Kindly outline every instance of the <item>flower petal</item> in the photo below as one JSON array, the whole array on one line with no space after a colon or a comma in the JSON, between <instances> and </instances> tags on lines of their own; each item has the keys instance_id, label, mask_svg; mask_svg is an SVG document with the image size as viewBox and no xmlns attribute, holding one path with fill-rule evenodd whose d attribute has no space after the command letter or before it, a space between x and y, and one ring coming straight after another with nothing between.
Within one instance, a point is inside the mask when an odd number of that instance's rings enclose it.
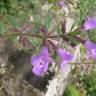
<instances>
[{"instance_id":1,"label":"flower petal","mask_svg":"<svg viewBox=\"0 0 96 96\"><path fill-rule=\"evenodd\" d=\"M49 62L46 62L46 64L42 64L42 65L39 64L33 67L32 70L32 71L35 75L40 76L44 74L46 71L47 73Z\"/></svg>"},{"instance_id":2,"label":"flower petal","mask_svg":"<svg viewBox=\"0 0 96 96\"><path fill-rule=\"evenodd\" d=\"M74 56L72 55L68 52L64 50L59 48L57 51L58 56L62 59L60 60L70 60L68 61L73 60Z\"/></svg>"},{"instance_id":3,"label":"flower petal","mask_svg":"<svg viewBox=\"0 0 96 96\"><path fill-rule=\"evenodd\" d=\"M37 55L38 56L32 56L31 59L31 64L34 66L38 64L39 64L39 63L41 59L41 57Z\"/></svg>"},{"instance_id":4,"label":"flower petal","mask_svg":"<svg viewBox=\"0 0 96 96\"><path fill-rule=\"evenodd\" d=\"M92 57L95 61L96 59L96 48L91 50Z\"/></svg>"},{"instance_id":5,"label":"flower petal","mask_svg":"<svg viewBox=\"0 0 96 96\"><path fill-rule=\"evenodd\" d=\"M60 7L64 7L66 4L65 5L64 1L60 1L59 4Z\"/></svg>"},{"instance_id":6,"label":"flower petal","mask_svg":"<svg viewBox=\"0 0 96 96\"><path fill-rule=\"evenodd\" d=\"M44 74L46 72L47 72L49 64L51 60L50 56L49 58L48 48L46 47L42 47L42 48L39 54L35 56L34 55L31 59L31 62L33 66L32 71L35 75L40 76Z\"/></svg>"},{"instance_id":7,"label":"flower petal","mask_svg":"<svg viewBox=\"0 0 96 96\"><path fill-rule=\"evenodd\" d=\"M60 68L63 69L64 68L67 63L68 65L68 61L64 60L63 60L60 65Z\"/></svg>"},{"instance_id":8,"label":"flower petal","mask_svg":"<svg viewBox=\"0 0 96 96\"><path fill-rule=\"evenodd\" d=\"M96 48L96 44L93 43L89 41L86 41L85 44L85 46L88 50Z\"/></svg>"},{"instance_id":9,"label":"flower petal","mask_svg":"<svg viewBox=\"0 0 96 96\"><path fill-rule=\"evenodd\" d=\"M49 57L48 50L48 48L46 47L42 47L41 51L40 52L41 55L47 57Z\"/></svg>"},{"instance_id":10,"label":"flower petal","mask_svg":"<svg viewBox=\"0 0 96 96\"><path fill-rule=\"evenodd\" d=\"M96 18L88 17L87 17L84 24L85 30L95 29L96 27Z\"/></svg>"}]
</instances>

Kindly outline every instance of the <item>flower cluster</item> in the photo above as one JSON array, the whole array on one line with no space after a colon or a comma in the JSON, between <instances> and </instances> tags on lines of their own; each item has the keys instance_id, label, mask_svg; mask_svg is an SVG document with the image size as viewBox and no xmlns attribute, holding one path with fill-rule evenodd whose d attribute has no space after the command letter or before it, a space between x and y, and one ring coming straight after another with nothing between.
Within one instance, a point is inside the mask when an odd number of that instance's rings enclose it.
<instances>
[{"instance_id":1,"label":"flower cluster","mask_svg":"<svg viewBox=\"0 0 96 96\"><path fill-rule=\"evenodd\" d=\"M52 64L52 60L53 60L50 56L48 48L48 46L46 46L46 43L41 49L40 53L38 55L32 56L31 61L33 67L32 68L32 72L37 76L41 76L45 74L48 70L49 64ZM63 70L66 65L74 60L75 57L73 55L66 51L62 49L57 47L51 42L51 44L55 49L55 51L60 59L60 69L61 69ZM87 40L83 40L79 37L74 36L76 37L75 38L79 41L81 41L82 45L83 43L87 51L87 58L91 58L95 60L96 60L96 44L92 43L92 42ZM84 23L83 26L84 30L86 30L95 29L96 27L96 20L95 18L87 17L87 18ZM60 2L61 7L62 6L64 5L63 2Z\"/></svg>"},{"instance_id":2,"label":"flower cluster","mask_svg":"<svg viewBox=\"0 0 96 96\"><path fill-rule=\"evenodd\" d=\"M48 48L46 47L42 47L42 48L39 54L35 56L32 56L31 61L31 62L33 66L32 71L35 75L40 76L45 74L43 73L46 73L48 69L48 67L52 60L52 57L51 59L48 52ZM73 61L71 60L75 57L68 52L63 50L64 49L58 48L56 51L61 60L61 65L60 63L61 69L63 69L65 64L67 64L71 61Z\"/></svg>"},{"instance_id":3,"label":"flower cluster","mask_svg":"<svg viewBox=\"0 0 96 96\"><path fill-rule=\"evenodd\" d=\"M96 44L95 44L90 41L86 41L85 44L85 45L87 52L87 58L94 58L92 59L96 60ZM87 17L84 23L84 26L85 30L96 29L96 18L88 17Z\"/></svg>"},{"instance_id":4,"label":"flower cluster","mask_svg":"<svg viewBox=\"0 0 96 96\"><path fill-rule=\"evenodd\" d=\"M42 47L42 48L39 54L35 56L32 57L31 60L33 66L32 71L35 75L39 76L45 74L43 73L47 72L49 64L51 60L50 56L49 58L48 48L46 47Z\"/></svg>"}]
</instances>

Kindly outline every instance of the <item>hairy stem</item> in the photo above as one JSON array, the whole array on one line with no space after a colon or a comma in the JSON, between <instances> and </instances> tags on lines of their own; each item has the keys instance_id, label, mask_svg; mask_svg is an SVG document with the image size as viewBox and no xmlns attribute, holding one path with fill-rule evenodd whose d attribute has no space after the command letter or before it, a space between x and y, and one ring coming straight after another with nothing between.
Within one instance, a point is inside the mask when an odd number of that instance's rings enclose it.
<instances>
[{"instance_id":1,"label":"hairy stem","mask_svg":"<svg viewBox=\"0 0 96 96\"><path fill-rule=\"evenodd\" d=\"M59 38L62 37L60 38L65 37L61 35L57 36L58 35L51 36L45 35L47 36L40 35L29 33L16 33L12 34L14 33L10 34L12 33L8 34L0 35L0 37L4 37L17 36L23 36L21 35L25 36L23 35L28 36L30 36L38 38Z\"/></svg>"}]
</instances>

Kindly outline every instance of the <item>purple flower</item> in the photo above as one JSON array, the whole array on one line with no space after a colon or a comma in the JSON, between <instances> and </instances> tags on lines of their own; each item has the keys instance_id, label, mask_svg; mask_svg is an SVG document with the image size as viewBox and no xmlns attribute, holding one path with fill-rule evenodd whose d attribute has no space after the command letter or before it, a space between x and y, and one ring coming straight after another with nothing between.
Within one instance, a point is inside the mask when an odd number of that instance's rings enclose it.
<instances>
[{"instance_id":1,"label":"purple flower","mask_svg":"<svg viewBox=\"0 0 96 96\"><path fill-rule=\"evenodd\" d=\"M96 44L93 43L89 41L86 41L85 44L85 46L87 50L87 58L94 58L92 59L96 60Z\"/></svg>"},{"instance_id":2,"label":"purple flower","mask_svg":"<svg viewBox=\"0 0 96 96\"><path fill-rule=\"evenodd\" d=\"M64 1L61 1L58 3L60 7L62 7L66 6L66 5Z\"/></svg>"},{"instance_id":3,"label":"purple flower","mask_svg":"<svg viewBox=\"0 0 96 96\"><path fill-rule=\"evenodd\" d=\"M58 51L56 51L61 60L61 66L60 64L61 68L62 69L63 69L65 65L66 64L67 64L73 60L74 58L75 57L68 52L60 48L58 49L56 50Z\"/></svg>"},{"instance_id":4,"label":"purple flower","mask_svg":"<svg viewBox=\"0 0 96 96\"><path fill-rule=\"evenodd\" d=\"M35 75L40 76L44 74L46 71L47 73L49 62L44 63L44 62L41 61L42 64L38 64L32 68L32 71Z\"/></svg>"},{"instance_id":5,"label":"purple flower","mask_svg":"<svg viewBox=\"0 0 96 96\"><path fill-rule=\"evenodd\" d=\"M85 30L95 29L96 27L96 18L88 17L87 17L84 23L84 26Z\"/></svg>"},{"instance_id":6,"label":"purple flower","mask_svg":"<svg viewBox=\"0 0 96 96\"><path fill-rule=\"evenodd\" d=\"M50 62L51 58L50 59L48 51L47 47L42 47L42 48L39 54L35 56L34 55L31 59L31 62L33 66L32 71L35 75L40 76L44 74L46 72L47 72L49 64L51 61Z\"/></svg>"}]
</instances>

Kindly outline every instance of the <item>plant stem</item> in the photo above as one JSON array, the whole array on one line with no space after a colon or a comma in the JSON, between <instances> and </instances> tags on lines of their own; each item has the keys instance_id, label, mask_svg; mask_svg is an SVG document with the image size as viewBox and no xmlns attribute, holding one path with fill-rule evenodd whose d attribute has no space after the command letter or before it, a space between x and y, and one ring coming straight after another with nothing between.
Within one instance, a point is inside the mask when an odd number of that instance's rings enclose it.
<instances>
[{"instance_id":1,"label":"plant stem","mask_svg":"<svg viewBox=\"0 0 96 96\"><path fill-rule=\"evenodd\" d=\"M21 35L25 36L23 35L28 36L30 36L38 38L56 38L65 37L61 35L57 36L58 35L50 36L45 35L47 36L40 35L29 33L13 33L15 34L11 33L13 34L8 34L0 35L0 37L4 37L17 36L23 36Z\"/></svg>"},{"instance_id":2,"label":"plant stem","mask_svg":"<svg viewBox=\"0 0 96 96\"><path fill-rule=\"evenodd\" d=\"M83 44L85 44L86 40L81 38L80 36L74 36L74 38L75 38Z\"/></svg>"}]
</instances>

